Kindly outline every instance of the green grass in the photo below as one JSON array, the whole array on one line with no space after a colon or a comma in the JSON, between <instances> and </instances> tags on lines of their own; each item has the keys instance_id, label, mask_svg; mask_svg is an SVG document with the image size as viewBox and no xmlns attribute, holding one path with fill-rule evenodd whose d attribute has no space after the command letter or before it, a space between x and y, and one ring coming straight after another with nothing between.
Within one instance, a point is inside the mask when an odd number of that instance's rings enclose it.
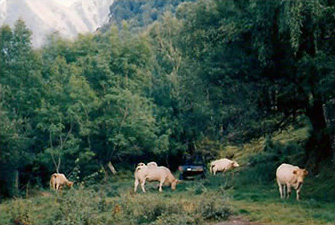
<instances>
[{"instance_id":1,"label":"green grass","mask_svg":"<svg viewBox=\"0 0 335 225\"><path fill-rule=\"evenodd\" d=\"M85 187L76 186L73 190L65 191L60 196L49 190L39 190L31 198L6 200L0 206L0 224L140 224L202 224L225 220L232 214L255 223L266 224L290 224L299 225L334 224L334 213L335 205L333 168L331 164L324 164L321 173L307 176L301 193L301 201L296 201L294 191L289 200L280 200L274 173L277 164L282 160L297 160L302 148L296 143L303 143L307 136L307 128L303 128L277 134L271 143L263 138L241 146L227 146L221 155L233 154L242 167L230 172L215 176L209 175L204 180L185 181L177 186L176 192L165 186L163 193L159 193L157 189L157 183L146 183L147 193L142 193L139 187L137 194L133 193L133 180L131 171L111 178L109 182L101 184L92 184ZM284 151L288 156L282 156L276 151ZM267 152L262 151L269 144Z\"/></svg>"},{"instance_id":2,"label":"green grass","mask_svg":"<svg viewBox=\"0 0 335 225\"><path fill-rule=\"evenodd\" d=\"M236 173L220 174L216 176L208 176L205 180L193 181L185 181L178 186L176 191L172 191L169 187L165 187L163 193L158 192L156 183L147 183L147 193L133 193L133 179L117 182L110 182L105 184L92 186L85 188L77 188L64 192L61 196L49 191L43 192L51 195L37 196L27 199L7 200L0 205L0 224L38 224L68 224L72 222L77 224L184 224L205 223L224 220L231 214L242 216L244 219L263 224L334 224L334 214L335 204L331 199L320 196L315 192L308 192L317 185L313 182L320 178L312 178L304 184L301 195L302 200L299 202L295 200L295 192L289 200L280 200L276 183L262 184L239 185L239 177L243 171Z\"/></svg>"},{"instance_id":3,"label":"green grass","mask_svg":"<svg viewBox=\"0 0 335 225\"><path fill-rule=\"evenodd\" d=\"M240 187L228 193L233 197L229 202L237 213L242 215L250 221L255 221L267 224L334 224L334 213L335 205L333 201L326 201L323 199L314 199L316 197L307 192L309 188L302 188L301 201L295 201L295 191L291 196L291 198L287 200L283 200L279 198L278 188L276 184L268 185L251 185L247 187ZM306 186L310 184L305 184Z\"/></svg>"},{"instance_id":4,"label":"green grass","mask_svg":"<svg viewBox=\"0 0 335 225\"><path fill-rule=\"evenodd\" d=\"M280 163L285 162L304 166L301 160L304 153L303 146L308 137L308 127L296 129L290 129L272 136L270 144L264 137L239 147L235 146L227 146L228 154L234 154L235 158L242 166L234 172L235 174L233 182L228 176L222 179L230 180L232 188L228 190L228 195L232 197L229 202L233 209L234 213L241 215L249 220L266 224L334 224L335 197L334 176L333 167L330 162L325 162L320 170L320 174L311 174L305 178L301 194L301 201L295 201L295 192L293 189L290 200L280 200L279 193L277 185L275 181L275 169ZM268 143L269 146L267 152L263 151ZM222 153L223 157L227 152Z\"/></svg>"}]
</instances>

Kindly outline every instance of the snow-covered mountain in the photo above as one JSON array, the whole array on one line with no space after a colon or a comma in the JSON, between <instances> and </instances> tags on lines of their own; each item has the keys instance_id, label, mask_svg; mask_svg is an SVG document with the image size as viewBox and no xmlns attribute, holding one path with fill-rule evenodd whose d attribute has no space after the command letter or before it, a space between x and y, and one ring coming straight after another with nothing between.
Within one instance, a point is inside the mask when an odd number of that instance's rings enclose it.
<instances>
[{"instance_id":1,"label":"snow-covered mountain","mask_svg":"<svg viewBox=\"0 0 335 225\"><path fill-rule=\"evenodd\" d=\"M0 25L7 24L13 27L15 21L20 18L24 20L28 28L32 30L33 34L33 45L36 47L40 47L45 41L47 35L53 32L58 32L63 36L69 38L73 38L79 33L93 32L104 24L108 22L109 18L109 8L115 0L76 0L72 5L68 6L61 4L55 0L0 0Z\"/></svg>"}]
</instances>

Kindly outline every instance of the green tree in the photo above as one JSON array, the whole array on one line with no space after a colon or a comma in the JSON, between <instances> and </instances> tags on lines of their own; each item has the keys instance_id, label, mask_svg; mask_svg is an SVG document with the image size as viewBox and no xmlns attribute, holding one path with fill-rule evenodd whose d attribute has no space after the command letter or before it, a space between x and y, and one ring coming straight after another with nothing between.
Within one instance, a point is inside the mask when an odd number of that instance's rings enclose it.
<instances>
[{"instance_id":1,"label":"green tree","mask_svg":"<svg viewBox=\"0 0 335 225\"><path fill-rule=\"evenodd\" d=\"M127 160L136 155L141 156L147 153L159 152L165 150L167 145L164 134L157 125L154 113L156 108L152 101L149 97L152 89L151 60L152 55L148 41L145 36L140 36L132 37L125 22L123 30L119 32L114 26L98 40L103 47L99 51L99 63L94 58L90 60L94 69L87 70L87 76L95 79L94 83L98 83L95 87L101 87L97 91L101 102L101 106L98 111L98 115L94 121L98 129L94 138L98 157L105 164L110 160L122 161Z\"/></svg>"},{"instance_id":2,"label":"green tree","mask_svg":"<svg viewBox=\"0 0 335 225\"><path fill-rule=\"evenodd\" d=\"M1 91L1 124L2 128L1 148L2 154L0 159L2 163L3 171L7 171L2 176L6 185L5 184L6 193L10 195L18 194L20 172L26 166L34 160L34 140L35 134L33 129L35 121L35 108L39 106L40 102L41 76L40 70L41 62L38 54L34 52L31 46L31 32L28 30L23 21L19 20L15 23L13 31L7 26L1 27L1 56L0 60L1 72L0 81Z\"/></svg>"},{"instance_id":3,"label":"green tree","mask_svg":"<svg viewBox=\"0 0 335 225\"><path fill-rule=\"evenodd\" d=\"M334 96L332 85L334 70L334 44L331 40L333 36L332 28L334 24L329 15L334 12L334 6L332 2L320 1L309 1L201 1L190 9L180 8L177 14L184 22L184 26L180 41L182 50L188 58L193 59L193 66L201 71L195 75L203 82L202 86L208 85L210 98L216 102L217 108L213 104L211 108L218 109L214 114L217 128L221 120L223 130L232 133L236 129L243 139L255 137L259 134L269 133L285 127L296 120L298 114L304 114L311 122L312 126L310 140L307 145L307 155L316 153L317 157L310 157L318 161L330 155L330 145L323 116L322 105Z\"/></svg>"}]
</instances>

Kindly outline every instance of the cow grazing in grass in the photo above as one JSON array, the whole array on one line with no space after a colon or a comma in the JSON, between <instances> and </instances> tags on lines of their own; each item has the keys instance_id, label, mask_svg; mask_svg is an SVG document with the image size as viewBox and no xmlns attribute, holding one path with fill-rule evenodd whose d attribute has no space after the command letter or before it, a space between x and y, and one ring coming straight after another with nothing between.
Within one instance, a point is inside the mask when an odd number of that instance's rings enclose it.
<instances>
[{"instance_id":1,"label":"cow grazing in grass","mask_svg":"<svg viewBox=\"0 0 335 225\"><path fill-rule=\"evenodd\" d=\"M162 186L165 184L170 184L172 190L175 190L176 186L179 181L174 177L169 169L163 166L160 166L151 165L147 166L138 166L136 167L134 177L135 175L134 192L138 191L137 190L138 184L141 184L142 192L146 192L145 188L145 184L146 180L151 181L159 181L159 191L162 192Z\"/></svg>"},{"instance_id":2,"label":"cow grazing in grass","mask_svg":"<svg viewBox=\"0 0 335 225\"><path fill-rule=\"evenodd\" d=\"M306 169L300 169L299 167L288 164L283 163L277 168L276 173L276 177L279 188L280 196L282 199L285 198L285 185L287 189L286 197L289 198L291 191L291 187L293 187L296 191L296 199L300 201L300 192L303 184L304 178L308 173Z\"/></svg>"},{"instance_id":3,"label":"cow grazing in grass","mask_svg":"<svg viewBox=\"0 0 335 225\"><path fill-rule=\"evenodd\" d=\"M224 158L222 159L216 160L211 162L210 167L210 172L216 175L217 172L224 172L231 169L238 167L239 167L239 165L236 161L230 160L226 158Z\"/></svg>"},{"instance_id":4,"label":"cow grazing in grass","mask_svg":"<svg viewBox=\"0 0 335 225\"><path fill-rule=\"evenodd\" d=\"M74 182L69 181L65 176L64 174L60 173L55 173L51 175L50 182L50 188L51 188L57 191L61 190L64 186L69 187L67 188L72 188Z\"/></svg>"}]
</instances>

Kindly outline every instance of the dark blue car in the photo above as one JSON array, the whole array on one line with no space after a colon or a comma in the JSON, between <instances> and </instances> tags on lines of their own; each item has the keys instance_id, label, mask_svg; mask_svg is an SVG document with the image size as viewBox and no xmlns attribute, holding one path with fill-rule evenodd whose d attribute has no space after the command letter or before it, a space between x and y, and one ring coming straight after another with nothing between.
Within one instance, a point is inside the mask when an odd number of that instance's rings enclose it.
<instances>
[{"instance_id":1,"label":"dark blue car","mask_svg":"<svg viewBox=\"0 0 335 225\"><path fill-rule=\"evenodd\" d=\"M183 158L183 164L178 167L178 170L181 172L179 178L180 180L189 179L193 179L196 177L205 178L206 169L206 165L205 164L202 156L198 155L185 155Z\"/></svg>"}]
</instances>

